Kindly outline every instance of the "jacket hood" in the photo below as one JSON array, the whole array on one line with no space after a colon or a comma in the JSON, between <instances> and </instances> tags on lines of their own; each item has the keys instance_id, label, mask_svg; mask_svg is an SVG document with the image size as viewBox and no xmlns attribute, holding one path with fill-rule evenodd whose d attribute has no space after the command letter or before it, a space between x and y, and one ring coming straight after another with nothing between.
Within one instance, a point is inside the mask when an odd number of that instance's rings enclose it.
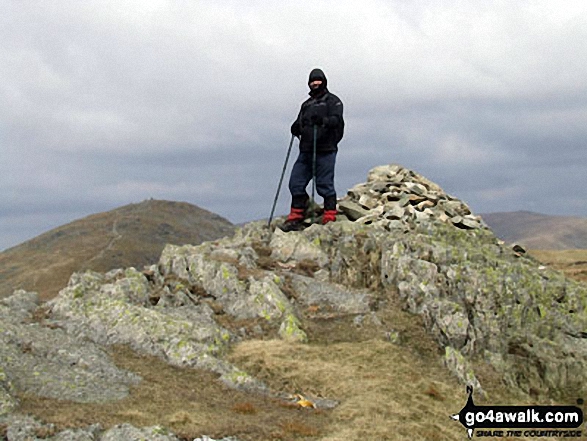
<instances>
[{"instance_id":1,"label":"jacket hood","mask_svg":"<svg viewBox=\"0 0 587 441\"><path fill-rule=\"evenodd\" d=\"M317 68L314 68L309 75L308 84L315 80L319 80L323 81L323 86L326 86L327 81L326 77L324 73L321 69Z\"/></svg>"},{"instance_id":2,"label":"jacket hood","mask_svg":"<svg viewBox=\"0 0 587 441\"><path fill-rule=\"evenodd\" d=\"M315 80L321 80L322 84L316 89L311 90L310 93L311 96L319 95L327 90L327 80L325 75L323 71L319 68L315 68L310 73L308 81L308 85Z\"/></svg>"}]
</instances>

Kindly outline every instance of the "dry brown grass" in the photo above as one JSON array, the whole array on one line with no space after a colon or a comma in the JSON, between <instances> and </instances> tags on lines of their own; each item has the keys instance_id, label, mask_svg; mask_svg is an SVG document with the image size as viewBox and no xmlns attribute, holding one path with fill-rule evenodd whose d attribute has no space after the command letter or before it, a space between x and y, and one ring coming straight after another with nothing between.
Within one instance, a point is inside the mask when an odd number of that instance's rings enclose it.
<instances>
[{"instance_id":1,"label":"dry brown grass","mask_svg":"<svg viewBox=\"0 0 587 441\"><path fill-rule=\"evenodd\" d=\"M248 402L238 402L240 403L236 403L232 406L232 410L238 413L245 414L253 414L257 413L257 409L252 403Z\"/></svg>"},{"instance_id":2,"label":"dry brown grass","mask_svg":"<svg viewBox=\"0 0 587 441\"><path fill-rule=\"evenodd\" d=\"M311 277L315 274L314 273L320 269L320 266L315 262L311 260L306 259L299 261L294 270L299 274Z\"/></svg>"},{"instance_id":3,"label":"dry brown grass","mask_svg":"<svg viewBox=\"0 0 587 441\"><path fill-rule=\"evenodd\" d=\"M551 268L562 271L569 277L582 282L587 282L587 249L578 249L574 250L529 250L528 253L533 257Z\"/></svg>"},{"instance_id":4,"label":"dry brown grass","mask_svg":"<svg viewBox=\"0 0 587 441\"><path fill-rule=\"evenodd\" d=\"M424 391L424 394L438 401L445 401L445 397L442 394L434 384L429 384Z\"/></svg>"},{"instance_id":5,"label":"dry brown grass","mask_svg":"<svg viewBox=\"0 0 587 441\"><path fill-rule=\"evenodd\" d=\"M54 423L58 429L84 426L98 422L105 428L126 422L139 426L159 424L170 428L184 439L192 439L205 434L217 438L231 434L244 440L273 439L300 439L288 433L291 427L312 427L318 434L324 426L328 416L320 413L310 413L280 406L275 400L268 397L232 390L222 385L214 374L194 369L183 369L172 367L157 358L140 356L125 347L113 348L112 356L118 365L141 375L144 380L133 389L129 397L118 402L103 404L82 404L22 395L20 411L38 416L46 422Z\"/></svg>"},{"instance_id":6,"label":"dry brown grass","mask_svg":"<svg viewBox=\"0 0 587 441\"><path fill-rule=\"evenodd\" d=\"M280 424L280 426L282 433L299 438L300 437L315 437L319 435L319 431L315 428L307 425L299 421L290 420Z\"/></svg>"},{"instance_id":7,"label":"dry brown grass","mask_svg":"<svg viewBox=\"0 0 587 441\"><path fill-rule=\"evenodd\" d=\"M380 340L338 343L330 345L290 345L276 341L246 341L236 347L231 358L253 374L263 379L274 388L284 391L300 391L313 396L322 396L340 401L340 406L328 412L328 423L319 439L336 440L348 439L399 440L429 439L446 440L463 440L464 428L448 418L450 414L460 411L465 402L465 390L448 376L436 357L423 357L408 348L394 345Z\"/></svg>"}]
</instances>

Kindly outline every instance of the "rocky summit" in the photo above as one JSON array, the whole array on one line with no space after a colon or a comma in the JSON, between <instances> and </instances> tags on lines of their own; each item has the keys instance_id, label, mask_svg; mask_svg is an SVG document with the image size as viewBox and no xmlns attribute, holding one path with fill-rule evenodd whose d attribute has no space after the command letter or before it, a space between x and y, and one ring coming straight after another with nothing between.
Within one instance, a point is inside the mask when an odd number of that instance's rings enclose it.
<instances>
[{"instance_id":1,"label":"rocky summit","mask_svg":"<svg viewBox=\"0 0 587 441\"><path fill-rule=\"evenodd\" d=\"M367 225L374 225L381 226L389 230L409 226L424 221L438 221L451 224L462 229L474 229L487 227L481 218L472 214L468 206L463 202L447 194L436 184L415 172L404 168L396 164L375 167L368 173L367 182L355 186L348 191L347 195L339 201L339 208L348 219Z\"/></svg>"},{"instance_id":2,"label":"rocky summit","mask_svg":"<svg viewBox=\"0 0 587 441\"><path fill-rule=\"evenodd\" d=\"M215 373L219 381L232 388L285 400L289 399L225 358L230 345L246 340L276 338L295 346L311 341L310 322L321 317L354 317L357 324L368 320L391 345L401 343L378 317L386 305L394 304L419 317L441 351L448 372L483 393L472 363L480 360L493 367L506 385L535 396L555 398L587 394L587 287L545 267L497 239L480 217L473 215L465 203L446 194L438 185L396 164L371 169L366 182L353 187L338 203L343 216L336 222L287 233L258 222L247 224L232 236L198 245L166 245L157 264L148 267L115 269L106 273L89 272L72 274L68 285L50 302L40 305L35 293L19 291L0 302L0 414L9 440L26 439L44 423L16 413L19 393L62 398L80 403L117 401L126 395L141 376L114 366L105 349L114 345L127 345L136 352L155 356L174 366L199 368ZM131 440L129 433L150 440L173 440L176 436L159 427L137 428L127 425L103 430L97 426L56 434L51 439ZM335 397L312 397L311 406L330 410L339 404Z\"/></svg>"}]
</instances>

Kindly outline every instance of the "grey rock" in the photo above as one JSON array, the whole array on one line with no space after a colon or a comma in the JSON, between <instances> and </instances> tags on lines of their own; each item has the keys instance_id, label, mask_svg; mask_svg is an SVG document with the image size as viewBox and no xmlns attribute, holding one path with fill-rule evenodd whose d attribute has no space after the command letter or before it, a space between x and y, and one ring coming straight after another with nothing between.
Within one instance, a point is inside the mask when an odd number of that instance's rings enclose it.
<instances>
[{"instance_id":1,"label":"grey rock","mask_svg":"<svg viewBox=\"0 0 587 441\"><path fill-rule=\"evenodd\" d=\"M470 323L465 310L460 304L449 300L437 298L431 301L429 306L427 319L432 332L440 342L447 346L451 346L458 350L462 348L469 342L473 343L474 338L469 331Z\"/></svg>"},{"instance_id":2,"label":"grey rock","mask_svg":"<svg viewBox=\"0 0 587 441\"><path fill-rule=\"evenodd\" d=\"M375 214L367 214L367 215L360 218L356 220L356 222L362 225L372 225L380 223L382 220L379 215Z\"/></svg>"},{"instance_id":3,"label":"grey rock","mask_svg":"<svg viewBox=\"0 0 587 441\"><path fill-rule=\"evenodd\" d=\"M414 214L415 216L416 221L420 222L422 221L426 221L433 218L434 214L431 210L427 208L426 210L421 211L417 209L416 209Z\"/></svg>"},{"instance_id":4,"label":"grey rock","mask_svg":"<svg viewBox=\"0 0 587 441\"><path fill-rule=\"evenodd\" d=\"M386 340L393 344L400 344L401 342L401 336L399 332L393 329L388 331L384 332L384 336Z\"/></svg>"},{"instance_id":5,"label":"grey rock","mask_svg":"<svg viewBox=\"0 0 587 441\"><path fill-rule=\"evenodd\" d=\"M137 428L129 424L125 424L116 426L108 430L101 436L100 441L179 441L179 438L165 428L158 426L143 428Z\"/></svg>"},{"instance_id":6,"label":"grey rock","mask_svg":"<svg viewBox=\"0 0 587 441\"><path fill-rule=\"evenodd\" d=\"M56 432L55 427L50 424L46 424L29 416L15 414L0 420L7 428L7 441L38 441L42 440L53 441L179 441L178 437L170 431L160 426L155 426L142 428L138 428L128 424L124 424L113 427L105 431L98 425L94 425L83 428L69 429L60 432ZM40 433L45 433L50 435L43 435L42 438L38 438Z\"/></svg>"},{"instance_id":7,"label":"grey rock","mask_svg":"<svg viewBox=\"0 0 587 441\"><path fill-rule=\"evenodd\" d=\"M408 182L407 184L406 182L406 187L410 193L421 196L423 196L427 194L427 190L425 186L424 185L412 182Z\"/></svg>"},{"instance_id":8,"label":"grey rock","mask_svg":"<svg viewBox=\"0 0 587 441\"><path fill-rule=\"evenodd\" d=\"M4 418L0 418L0 424L5 425L7 434L7 441L29 441L33 440L62 441L96 441L100 440L101 427L98 425L93 425L85 428L69 429L59 432L57 432L54 425L50 424L46 424L32 417L18 414L13 414ZM42 439L37 437L42 435Z\"/></svg>"},{"instance_id":9,"label":"grey rock","mask_svg":"<svg viewBox=\"0 0 587 441\"><path fill-rule=\"evenodd\" d=\"M456 226L462 223L463 219L463 217L459 215L455 215L450 218L451 223ZM448 212L447 213L448 215Z\"/></svg>"},{"instance_id":10,"label":"grey rock","mask_svg":"<svg viewBox=\"0 0 587 441\"><path fill-rule=\"evenodd\" d=\"M301 342L303 343L308 341L307 334L301 329L301 323L299 319L296 315L292 314L288 314L282 322L279 329L279 334L281 338L287 341L294 342Z\"/></svg>"},{"instance_id":11,"label":"grey rock","mask_svg":"<svg viewBox=\"0 0 587 441\"><path fill-rule=\"evenodd\" d=\"M388 166L383 165L381 166L377 166L373 168L368 172L367 179L367 183L380 181L383 182L388 181L396 172L396 170L391 168Z\"/></svg>"},{"instance_id":12,"label":"grey rock","mask_svg":"<svg viewBox=\"0 0 587 441\"><path fill-rule=\"evenodd\" d=\"M514 252L522 254L525 254L526 252L525 248L519 244L516 243L511 245L511 247Z\"/></svg>"},{"instance_id":13,"label":"grey rock","mask_svg":"<svg viewBox=\"0 0 587 441\"><path fill-rule=\"evenodd\" d=\"M390 188L391 184L386 182L374 182L371 186L370 190L374 193L384 194Z\"/></svg>"},{"instance_id":14,"label":"grey rock","mask_svg":"<svg viewBox=\"0 0 587 441\"><path fill-rule=\"evenodd\" d=\"M201 436L203 437L196 438L192 441L238 441L238 439L234 437L227 437L220 439L217 440L212 438L205 435Z\"/></svg>"},{"instance_id":15,"label":"grey rock","mask_svg":"<svg viewBox=\"0 0 587 441\"><path fill-rule=\"evenodd\" d=\"M457 227L463 229L471 229L480 228L480 223L476 220L466 217L458 216L456 216L451 219L451 222Z\"/></svg>"},{"instance_id":16,"label":"grey rock","mask_svg":"<svg viewBox=\"0 0 587 441\"><path fill-rule=\"evenodd\" d=\"M452 199L450 200L446 200L441 202L440 204L448 216L452 217L459 216L464 216L470 214L470 210L463 202L456 199Z\"/></svg>"},{"instance_id":17,"label":"grey rock","mask_svg":"<svg viewBox=\"0 0 587 441\"><path fill-rule=\"evenodd\" d=\"M17 407L18 403L13 391L13 387L12 383L8 380L4 368L0 367L0 416L5 415L13 411Z\"/></svg>"},{"instance_id":18,"label":"grey rock","mask_svg":"<svg viewBox=\"0 0 587 441\"><path fill-rule=\"evenodd\" d=\"M10 296L0 300L0 311L4 312L5 320L15 323L21 322L26 319L31 319L32 315L37 308L39 304L38 294L35 292L29 292L22 290L17 290Z\"/></svg>"},{"instance_id":19,"label":"grey rock","mask_svg":"<svg viewBox=\"0 0 587 441\"><path fill-rule=\"evenodd\" d=\"M368 210L364 208L360 205L350 200L341 200L338 204L339 210L343 212L350 220L354 221L368 214Z\"/></svg>"},{"instance_id":20,"label":"grey rock","mask_svg":"<svg viewBox=\"0 0 587 441\"><path fill-rule=\"evenodd\" d=\"M433 208L435 205L435 203L428 199L425 200L417 204L415 208L417 209L415 210L422 211L428 210L431 212L433 211L429 209Z\"/></svg>"},{"instance_id":21,"label":"grey rock","mask_svg":"<svg viewBox=\"0 0 587 441\"><path fill-rule=\"evenodd\" d=\"M382 246L382 285L390 288L397 287L407 310L423 316L426 326L442 347L450 346L465 356L487 352L502 355L492 357L494 367L510 380L512 385L527 391L531 389L554 395L565 387L574 387L581 391L586 378L580 371L587 368L587 349L581 331L587 327L587 321L582 300L587 293L587 289L580 284L566 280L559 273L551 272L545 278L535 264L522 258L516 259L493 235L477 230L475 234L440 224L424 224L409 234Z\"/></svg>"},{"instance_id":22,"label":"grey rock","mask_svg":"<svg viewBox=\"0 0 587 441\"><path fill-rule=\"evenodd\" d=\"M389 220L399 220L403 219L404 215L404 209L398 204L389 204L385 206L385 212L384 217Z\"/></svg>"},{"instance_id":23,"label":"grey rock","mask_svg":"<svg viewBox=\"0 0 587 441\"><path fill-rule=\"evenodd\" d=\"M297 234L285 233L276 229L270 244L272 251L271 257L281 262L286 263L292 261L298 262L305 261L315 262L321 268L327 265L328 261L328 257L320 247L319 241L313 242L308 239L307 235L301 234Z\"/></svg>"},{"instance_id":24,"label":"grey rock","mask_svg":"<svg viewBox=\"0 0 587 441\"><path fill-rule=\"evenodd\" d=\"M345 314L356 314L367 313L370 309L370 303L374 297L372 292L365 290L357 290L337 284L319 282L314 279L299 275L292 275L292 285L298 296L297 301L306 306L317 305L324 305L337 312Z\"/></svg>"},{"instance_id":25,"label":"grey rock","mask_svg":"<svg viewBox=\"0 0 587 441\"><path fill-rule=\"evenodd\" d=\"M388 230L400 230L404 231L406 228L406 224L403 222L399 220L392 220L388 222L387 222L386 226Z\"/></svg>"},{"instance_id":26,"label":"grey rock","mask_svg":"<svg viewBox=\"0 0 587 441\"><path fill-rule=\"evenodd\" d=\"M230 334L212 319L210 308L205 305L195 305L190 309L145 307L138 296L130 294L126 291L135 288L140 292L144 289L141 283L123 279L97 286L92 283L96 277L93 273L76 274L72 279L78 284L71 284L49 303L53 318L59 321L65 330L76 338L84 338L103 345L128 345L136 351L164 358L168 363L179 366L191 366L206 369L220 374L222 382L238 388L254 388L265 389L262 384L253 380L250 376L218 357L230 340ZM137 275L131 272L129 277L133 278Z\"/></svg>"},{"instance_id":27,"label":"grey rock","mask_svg":"<svg viewBox=\"0 0 587 441\"><path fill-rule=\"evenodd\" d=\"M362 194L359 199L359 204L363 209L370 210L374 208L378 205L378 200L374 197L373 196L374 191L370 190L370 194Z\"/></svg>"},{"instance_id":28,"label":"grey rock","mask_svg":"<svg viewBox=\"0 0 587 441\"><path fill-rule=\"evenodd\" d=\"M360 184L356 185L347 191L347 195L349 196L352 201L358 202L358 201L360 197L364 192L368 190L368 188L367 184Z\"/></svg>"},{"instance_id":29,"label":"grey rock","mask_svg":"<svg viewBox=\"0 0 587 441\"><path fill-rule=\"evenodd\" d=\"M474 391L482 395L486 395L481 385L475 375L473 370L468 361L459 351L449 346L448 345L445 349L444 363L448 370L465 385L472 386Z\"/></svg>"},{"instance_id":30,"label":"grey rock","mask_svg":"<svg viewBox=\"0 0 587 441\"><path fill-rule=\"evenodd\" d=\"M37 435L39 429L46 427L51 430L54 430L53 426L45 425L39 421L30 416L27 416L12 414L0 419L0 423L6 426L7 441L22 441L37 440L36 433Z\"/></svg>"},{"instance_id":31,"label":"grey rock","mask_svg":"<svg viewBox=\"0 0 587 441\"><path fill-rule=\"evenodd\" d=\"M97 345L67 334L61 329L46 328L36 323L31 323L30 316L26 316L21 306L25 304L32 308L34 301L22 303L23 299L32 299L37 295L19 291L0 305L0 405L3 414L14 405L15 400L10 398L13 389L51 398L65 399L77 402L105 402L122 399L128 395L130 386L137 383L141 378L136 375L117 368L103 349Z\"/></svg>"},{"instance_id":32,"label":"grey rock","mask_svg":"<svg viewBox=\"0 0 587 441\"><path fill-rule=\"evenodd\" d=\"M405 193L402 192L398 189L392 187L389 192L384 193L381 198L382 202L397 202L405 196Z\"/></svg>"}]
</instances>

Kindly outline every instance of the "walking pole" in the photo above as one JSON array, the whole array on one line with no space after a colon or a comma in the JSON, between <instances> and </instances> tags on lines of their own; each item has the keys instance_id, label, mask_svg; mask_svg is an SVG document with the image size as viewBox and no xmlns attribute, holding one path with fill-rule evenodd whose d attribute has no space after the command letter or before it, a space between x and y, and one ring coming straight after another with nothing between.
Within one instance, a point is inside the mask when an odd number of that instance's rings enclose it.
<instances>
[{"instance_id":1,"label":"walking pole","mask_svg":"<svg viewBox=\"0 0 587 441\"><path fill-rule=\"evenodd\" d=\"M312 170L312 190L311 207L312 213L311 220L311 224L314 224L315 217L314 202L315 197L316 179L316 144L317 130L317 126L318 125L314 124L313 129L313 147Z\"/></svg>"},{"instance_id":2,"label":"walking pole","mask_svg":"<svg viewBox=\"0 0 587 441\"><path fill-rule=\"evenodd\" d=\"M270 228L274 213L278 199L282 183L291 151L294 139L294 135L292 134L287 153L285 161L279 182L276 194L274 200L270 216L267 224L268 228Z\"/></svg>"}]
</instances>

